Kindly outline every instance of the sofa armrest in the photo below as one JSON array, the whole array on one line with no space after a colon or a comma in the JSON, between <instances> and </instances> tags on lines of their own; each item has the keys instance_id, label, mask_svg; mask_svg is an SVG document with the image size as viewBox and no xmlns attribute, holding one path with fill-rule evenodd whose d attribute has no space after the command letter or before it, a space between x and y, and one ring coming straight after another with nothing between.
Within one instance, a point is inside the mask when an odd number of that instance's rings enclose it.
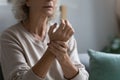
<instances>
[{"instance_id":1,"label":"sofa armrest","mask_svg":"<svg viewBox=\"0 0 120 80\"><path fill-rule=\"evenodd\" d=\"M89 72L89 55L86 53L79 53L79 58L81 62L85 67L88 72Z\"/></svg>"}]
</instances>

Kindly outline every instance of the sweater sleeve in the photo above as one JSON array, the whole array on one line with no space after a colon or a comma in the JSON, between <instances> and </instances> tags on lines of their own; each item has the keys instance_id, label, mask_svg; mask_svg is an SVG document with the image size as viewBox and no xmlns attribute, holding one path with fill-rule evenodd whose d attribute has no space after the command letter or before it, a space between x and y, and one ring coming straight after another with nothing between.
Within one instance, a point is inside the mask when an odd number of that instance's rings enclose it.
<instances>
[{"instance_id":1,"label":"sweater sleeve","mask_svg":"<svg viewBox=\"0 0 120 80\"><path fill-rule=\"evenodd\" d=\"M1 53L1 65L4 78L4 80L43 80L43 79L34 74L34 73L29 65L28 65L26 60L24 56L23 50L19 42L19 41L15 35L13 35L10 33L5 33L3 34L2 35L0 41L1 51L0 49Z\"/></svg>"},{"instance_id":2,"label":"sweater sleeve","mask_svg":"<svg viewBox=\"0 0 120 80\"><path fill-rule=\"evenodd\" d=\"M69 50L68 50L70 58L73 64L78 68L79 72L79 74L75 76L72 80L88 80L89 76L88 72L85 70L85 66L81 63L79 58L78 55L77 44L75 39L73 35L71 39L70 39L68 43L69 47Z\"/></svg>"}]
</instances>

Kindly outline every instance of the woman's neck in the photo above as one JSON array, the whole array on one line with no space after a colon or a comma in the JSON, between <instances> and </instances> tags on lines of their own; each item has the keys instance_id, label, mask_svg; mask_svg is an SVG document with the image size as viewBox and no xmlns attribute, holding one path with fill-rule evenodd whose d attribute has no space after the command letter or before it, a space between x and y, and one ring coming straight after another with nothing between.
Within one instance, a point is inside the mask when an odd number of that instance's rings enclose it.
<instances>
[{"instance_id":1,"label":"woman's neck","mask_svg":"<svg viewBox=\"0 0 120 80\"><path fill-rule=\"evenodd\" d=\"M30 19L29 20L25 20L24 23L25 30L26 28L30 33L34 35L35 39L43 41L45 37L47 29L47 24L48 18L43 17L39 17L33 16L35 17L30 17Z\"/></svg>"}]
</instances>

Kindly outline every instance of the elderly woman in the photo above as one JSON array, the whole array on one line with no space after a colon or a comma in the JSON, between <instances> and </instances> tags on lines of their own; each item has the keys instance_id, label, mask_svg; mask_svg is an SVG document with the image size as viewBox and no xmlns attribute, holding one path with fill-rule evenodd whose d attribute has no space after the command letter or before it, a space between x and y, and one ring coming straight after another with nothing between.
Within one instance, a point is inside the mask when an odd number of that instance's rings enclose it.
<instances>
[{"instance_id":1,"label":"elderly woman","mask_svg":"<svg viewBox=\"0 0 120 80\"><path fill-rule=\"evenodd\" d=\"M68 20L61 20L61 24L57 27L57 22L52 25L48 24L54 15L57 5L57 0L14 0L16 1L13 8L15 15L18 20L18 23L9 28L3 32L0 42L1 42L1 64L4 77L5 80L88 80L88 74L85 69L83 65L80 63L76 46L76 42L73 36L72 36L74 32Z\"/></svg>"}]
</instances>

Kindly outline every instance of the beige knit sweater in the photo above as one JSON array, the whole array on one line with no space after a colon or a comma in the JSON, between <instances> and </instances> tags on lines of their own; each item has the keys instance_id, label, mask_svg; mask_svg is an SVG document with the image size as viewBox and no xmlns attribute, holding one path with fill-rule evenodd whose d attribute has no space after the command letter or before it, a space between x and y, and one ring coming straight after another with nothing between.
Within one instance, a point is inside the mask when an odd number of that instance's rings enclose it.
<instances>
[{"instance_id":1,"label":"beige knit sweater","mask_svg":"<svg viewBox=\"0 0 120 80\"><path fill-rule=\"evenodd\" d=\"M11 27L6 30L5 30L1 36L0 43L1 41L1 51L0 49L1 57L1 64L4 77L5 80L65 80L63 76L63 73L60 65L57 60L54 61L47 74L45 79L43 79L34 74L34 73L31 69L31 67L35 65L36 63L42 56L46 50L47 48L47 43L49 42L49 38L47 34L46 35L45 40L43 42L35 40L35 39L32 34L31 34L26 30L25 29L21 24L22 23L19 23ZM73 36L68 42L69 48L68 52L72 62L79 68L79 74L72 80L88 80L88 74L85 69L83 65L81 64L79 60L78 55L75 38Z\"/></svg>"}]
</instances>

